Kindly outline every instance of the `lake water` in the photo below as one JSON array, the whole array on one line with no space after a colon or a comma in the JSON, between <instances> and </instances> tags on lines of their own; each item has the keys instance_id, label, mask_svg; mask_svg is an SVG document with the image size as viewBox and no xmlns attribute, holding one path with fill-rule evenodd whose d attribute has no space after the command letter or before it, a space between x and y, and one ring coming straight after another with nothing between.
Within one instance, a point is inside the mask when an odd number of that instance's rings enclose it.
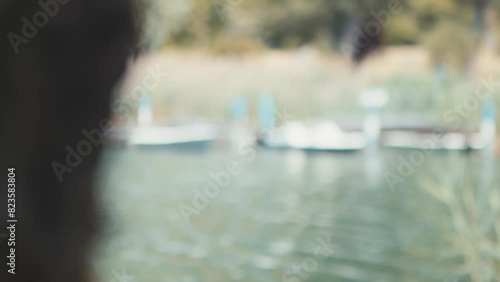
<instances>
[{"instance_id":1,"label":"lake water","mask_svg":"<svg viewBox=\"0 0 500 282\"><path fill-rule=\"evenodd\" d=\"M457 233L451 224L449 208L423 187L436 191L447 189L446 183L468 189L479 189L488 195L498 182L499 162L493 159L486 160L478 153L470 154L437 152L429 156L403 181L390 188L384 176L388 171L396 174L402 158L408 160L411 150L387 150L369 154L364 152L348 154L310 153L258 149L253 153L239 154L228 149L219 148L192 152L162 150L110 149L104 155L104 169L99 178L103 188L103 198L108 214L105 224L105 238L95 261L97 271L102 281L130 282L135 281L183 281L187 282L204 281L284 281L288 282L309 281L470 281L463 273L463 249L456 242ZM229 184L211 192L207 207L198 209L193 205L194 189L202 190L208 185L215 189L211 173L225 174L228 163L236 175L231 175ZM180 208L181 203L184 211L193 212L186 221ZM208 203L197 199L200 207Z\"/></svg>"}]
</instances>

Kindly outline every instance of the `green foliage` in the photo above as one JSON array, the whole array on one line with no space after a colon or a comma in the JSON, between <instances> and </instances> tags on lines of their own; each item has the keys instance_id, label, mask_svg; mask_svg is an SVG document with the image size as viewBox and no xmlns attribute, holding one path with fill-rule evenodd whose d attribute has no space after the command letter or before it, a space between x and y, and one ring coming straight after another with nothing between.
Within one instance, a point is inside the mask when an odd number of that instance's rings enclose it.
<instances>
[{"instance_id":1,"label":"green foliage","mask_svg":"<svg viewBox=\"0 0 500 282\"><path fill-rule=\"evenodd\" d=\"M233 52L253 52L263 46L271 48L294 48L319 42L324 47L326 42L332 47L338 47L349 25L356 25L362 30L367 22L375 20L373 13L387 10L392 0L368 0L346 1L317 0L313 1L295 0L192 0L186 1L140 0L147 15L144 20L145 40L150 45L156 46L164 44L184 47L188 46L208 49L219 53ZM422 44L429 49L436 64L443 64L456 68L465 68L477 47L475 43L480 40L481 25L486 17L487 9L493 16L500 7L500 0L438 0L399 0L404 8L402 13L390 15L390 20L383 32L386 44ZM478 5L484 2L486 6Z\"/></svg>"},{"instance_id":2,"label":"green foliage","mask_svg":"<svg viewBox=\"0 0 500 282\"><path fill-rule=\"evenodd\" d=\"M470 63L477 47L478 38L478 34L473 32L468 25L454 21L446 20L438 22L437 26L424 37L424 44L431 52L434 61L455 67L459 69L466 69Z\"/></svg>"},{"instance_id":3,"label":"green foliage","mask_svg":"<svg viewBox=\"0 0 500 282\"><path fill-rule=\"evenodd\" d=\"M252 37L237 35L233 37L218 35L211 41L209 48L213 53L218 54L224 54L239 55L247 53L254 53L259 51L263 49L262 45Z\"/></svg>"},{"instance_id":4,"label":"green foliage","mask_svg":"<svg viewBox=\"0 0 500 282\"><path fill-rule=\"evenodd\" d=\"M448 17L456 13L456 10L459 8L454 0L442 0L438 1L432 0L419 0L417 1L410 1L409 6L414 14L418 20L419 24L422 29L432 29L438 21L440 19L443 17Z\"/></svg>"},{"instance_id":5,"label":"green foliage","mask_svg":"<svg viewBox=\"0 0 500 282\"><path fill-rule=\"evenodd\" d=\"M386 40L388 44L417 44L420 34L420 29L417 21L413 15L409 14L403 14L394 16L392 22L387 28L387 33Z\"/></svg>"}]
</instances>

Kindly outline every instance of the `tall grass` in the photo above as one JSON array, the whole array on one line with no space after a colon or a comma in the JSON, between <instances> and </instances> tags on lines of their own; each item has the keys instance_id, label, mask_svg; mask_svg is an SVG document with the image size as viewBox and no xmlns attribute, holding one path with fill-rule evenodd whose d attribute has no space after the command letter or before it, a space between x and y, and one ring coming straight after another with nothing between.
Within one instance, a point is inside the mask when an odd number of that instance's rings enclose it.
<instances>
[{"instance_id":1,"label":"tall grass","mask_svg":"<svg viewBox=\"0 0 500 282\"><path fill-rule=\"evenodd\" d=\"M451 228L445 235L449 243L450 251L455 254L458 262L454 277L453 281L491 282L500 280L500 187L494 178L495 168L495 161L492 156L482 155L478 159L460 162L452 155L450 162L446 167L448 172L448 177L431 176L424 177L420 185L424 191L432 195L434 199L442 204L446 211L446 218ZM446 173L442 166L438 171ZM480 161L479 167L475 166L476 161Z\"/></svg>"}]
</instances>

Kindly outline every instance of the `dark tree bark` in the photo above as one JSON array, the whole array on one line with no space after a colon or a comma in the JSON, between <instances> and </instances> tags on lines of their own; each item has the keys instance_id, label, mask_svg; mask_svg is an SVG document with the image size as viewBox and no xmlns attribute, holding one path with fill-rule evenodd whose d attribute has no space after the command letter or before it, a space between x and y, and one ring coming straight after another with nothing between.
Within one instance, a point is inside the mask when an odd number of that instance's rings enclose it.
<instances>
[{"instance_id":1,"label":"dark tree bark","mask_svg":"<svg viewBox=\"0 0 500 282\"><path fill-rule=\"evenodd\" d=\"M485 17L488 0L475 0L474 3L475 14L473 24L474 28L481 31L484 29L485 25Z\"/></svg>"},{"instance_id":2,"label":"dark tree bark","mask_svg":"<svg viewBox=\"0 0 500 282\"><path fill-rule=\"evenodd\" d=\"M350 28L352 35L349 36L352 42L349 42L355 47L355 51L352 54L352 59L355 64L359 64L376 51L382 48L383 42L384 27L380 24L380 31L373 35L366 33L367 23L373 20L372 16L369 12L373 9L377 11L381 9L381 7L374 7L369 5L366 0L356 0L356 8L351 17ZM353 28L357 28L357 31L352 32Z\"/></svg>"}]
</instances>

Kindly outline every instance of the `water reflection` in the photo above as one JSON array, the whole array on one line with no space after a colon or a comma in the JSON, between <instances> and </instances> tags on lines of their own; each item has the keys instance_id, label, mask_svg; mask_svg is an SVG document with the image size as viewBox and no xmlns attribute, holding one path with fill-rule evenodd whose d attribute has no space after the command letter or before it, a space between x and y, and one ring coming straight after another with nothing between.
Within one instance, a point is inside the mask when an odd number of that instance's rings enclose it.
<instances>
[{"instance_id":1,"label":"water reflection","mask_svg":"<svg viewBox=\"0 0 500 282\"><path fill-rule=\"evenodd\" d=\"M447 241L451 228L445 209L436 199L418 187L420 180L436 172L435 166L444 167L450 160L447 154L435 154L397 189L391 190L383 180L382 173L397 166L400 151L384 151L374 155L359 154L329 154L259 150L254 161L243 164L241 174L233 177L229 185L221 190L220 194L211 200L207 208L192 216L190 224L184 221L178 210L179 202L191 203L193 197L192 189L206 184L210 179L209 174L224 166L235 156L221 149L204 152L203 156L169 151L140 150L108 151L105 160L108 165L102 179L106 200L112 213L108 227L109 239L98 258L104 269L118 269L125 267L137 277L137 281L300 281L283 279L285 273L301 265L308 258L314 257L318 237L330 238L334 253L318 263L316 271L301 273L310 281L442 281L454 273L457 263ZM463 163L475 156L460 154L451 159L451 163ZM480 168L471 166L467 174L474 176ZM485 166L492 167L497 163L493 161ZM492 174L480 177L483 181ZM298 274L289 273L294 277L302 277Z\"/></svg>"}]
</instances>

